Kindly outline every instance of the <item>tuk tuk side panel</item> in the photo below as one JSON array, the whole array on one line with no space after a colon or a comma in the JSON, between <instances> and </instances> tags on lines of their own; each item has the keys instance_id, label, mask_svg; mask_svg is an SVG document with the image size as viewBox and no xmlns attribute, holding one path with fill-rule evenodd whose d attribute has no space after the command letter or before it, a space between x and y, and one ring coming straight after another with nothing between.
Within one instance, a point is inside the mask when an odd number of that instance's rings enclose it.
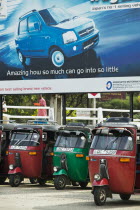
<instances>
[{"instance_id":1,"label":"tuk tuk side panel","mask_svg":"<svg viewBox=\"0 0 140 210\"><path fill-rule=\"evenodd\" d=\"M135 176L136 166L135 153L134 151L130 153L131 152L119 152L119 150L115 156L101 155L91 155L93 154L93 150L91 148L90 152L89 171L91 183L92 185L94 178L94 174L96 174L100 172L99 165L100 167L100 160L102 159L106 159L107 163L108 172L109 176L109 186L112 192L115 193L133 193L134 191L134 186ZM120 158L123 157L128 157L129 155L130 161L131 162L120 162Z\"/></svg>"},{"instance_id":2,"label":"tuk tuk side panel","mask_svg":"<svg viewBox=\"0 0 140 210\"><path fill-rule=\"evenodd\" d=\"M14 166L15 162L15 154L18 153L20 154L21 165L21 169L24 177L39 177L41 176L42 168L42 150L40 146L38 147L27 147L27 149L25 150L17 150L9 149L9 153L8 157L9 165L13 164ZM36 155L30 155L30 152L36 152Z\"/></svg>"},{"instance_id":3,"label":"tuk tuk side panel","mask_svg":"<svg viewBox=\"0 0 140 210\"><path fill-rule=\"evenodd\" d=\"M2 175L6 174L7 176L9 168L8 160L8 156L7 155L3 157L1 161L0 168L0 176L2 173Z\"/></svg>"},{"instance_id":4,"label":"tuk tuk side panel","mask_svg":"<svg viewBox=\"0 0 140 210\"><path fill-rule=\"evenodd\" d=\"M46 159L46 171L47 177L53 177L53 160L52 156L47 156Z\"/></svg>"},{"instance_id":5,"label":"tuk tuk side panel","mask_svg":"<svg viewBox=\"0 0 140 210\"><path fill-rule=\"evenodd\" d=\"M137 145L137 149L136 160L136 177L135 186L136 188L140 188L140 141Z\"/></svg>"},{"instance_id":6,"label":"tuk tuk side panel","mask_svg":"<svg viewBox=\"0 0 140 210\"><path fill-rule=\"evenodd\" d=\"M57 166L61 168L61 155L64 154L66 155L66 160L68 169L67 172L69 179L73 181L82 182L86 181L88 176L88 160L87 162L86 157L88 154L88 148L81 149L77 148L75 148L74 147L73 152L56 152L56 147L54 150L54 157L53 162L54 166ZM76 157L76 154L83 154L83 157Z\"/></svg>"}]
</instances>

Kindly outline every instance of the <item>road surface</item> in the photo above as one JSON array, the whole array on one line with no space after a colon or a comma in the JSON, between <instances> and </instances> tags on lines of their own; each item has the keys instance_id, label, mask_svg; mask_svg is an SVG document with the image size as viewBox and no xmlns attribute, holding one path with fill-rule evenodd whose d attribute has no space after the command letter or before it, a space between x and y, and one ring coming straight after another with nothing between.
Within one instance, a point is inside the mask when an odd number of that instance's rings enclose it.
<instances>
[{"instance_id":1,"label":"road surface","mask_svg":"<svg viewBox=\"0 0 140 210\"><path fill-rule=\"evenodd\" d=\"M7 185L0 186L0 210L26 210L81 210L87 210L102 209L111 210L109 209L118 210L139 210L140 206L140 194L138 195L132 195L131 199L129 201L125 202L120 199L119 195L113 195L113 199L107 199L106 205L101 207L97 207L94 203L93 199L93 195L91 193L91 188L89 187L85 190L81 190L81 188L79 187L68 187L64 190L60 191L56 190L52 184L48 184L44 187L40 187L39 185L32 185L28 183L27 182L29 181L26 181L26 184L23 184L18 187L13 188L7 184Z\"/></svg>"}]
</instances>

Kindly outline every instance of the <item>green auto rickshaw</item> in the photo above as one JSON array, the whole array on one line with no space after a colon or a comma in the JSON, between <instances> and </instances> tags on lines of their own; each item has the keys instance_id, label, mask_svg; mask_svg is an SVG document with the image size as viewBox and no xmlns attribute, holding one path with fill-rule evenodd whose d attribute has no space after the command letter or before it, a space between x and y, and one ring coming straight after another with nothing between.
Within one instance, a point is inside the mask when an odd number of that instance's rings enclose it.
<instances>
[{"instance_id":1,"label":"green auto rickshaw","mask_svg":"<svg viewBox=\"0 0 140 210\"><path fill-rule=\"evenodd\" d=\"M54 177L54 185L57 190L59 190L64 189L66 185L71 185L76 186L80 185L82 188L86 188L87 185L89 181L88 170L88 163L86 159L86 157L88 154L91 142L91 128L83 125L79 126L75 125L71 125L65 126L58 129L55 146L54 147L54 155L53 159L54 171L53 175Z\"/></svg>"}]
</instances>

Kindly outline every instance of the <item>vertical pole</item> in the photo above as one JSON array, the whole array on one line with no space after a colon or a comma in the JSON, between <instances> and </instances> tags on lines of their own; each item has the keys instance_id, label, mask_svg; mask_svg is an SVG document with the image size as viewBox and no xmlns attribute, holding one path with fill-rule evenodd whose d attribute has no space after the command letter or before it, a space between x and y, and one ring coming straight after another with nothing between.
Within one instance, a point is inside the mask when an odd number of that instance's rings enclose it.
<instances>
[{"instance_id":1,"label":"vertical pole","mask_svg":"<svg viewBox=\"0 0 140 210\"><path fill-rule=\"evenodd\" d=\"M2 103L2 95L0 95L0 120L3 120L3 116Z\"/></svg>"},{"instance_id":2,"label":"vertical pole","mask_svg":"<svg viewBox=\"0 0 140 210\"><path fill-rule=\"evenodd\" d=\"M94 98L93 101L93 108L96 109L96 98ZM93 113L94 115L93 114L94 118L97 116L96 115L96 110L95 109ZM96 120L97 119L94 119L93 123L94 127L96 124Z\"/></svg>"},{"instance_id":3,"label":"vertical pole","mask_svg":"<svg viewBox=\"0 0 140 210\"><path fill-rule=\"evenodd\" d=\"M132 120L133 122L133 92L130 92L130 117Z\"/></svg>"},{"instance_id":4,"label":"vertical pole","mask_svg":"<svg viewBox=\"0 0 140 210\"><path fill-rule=\"evenodd\" d=\"M63 122L62 120L63 125L66 125L66 94L63 94L62 97L62 114Z\"/></svg>"}]
</instances>

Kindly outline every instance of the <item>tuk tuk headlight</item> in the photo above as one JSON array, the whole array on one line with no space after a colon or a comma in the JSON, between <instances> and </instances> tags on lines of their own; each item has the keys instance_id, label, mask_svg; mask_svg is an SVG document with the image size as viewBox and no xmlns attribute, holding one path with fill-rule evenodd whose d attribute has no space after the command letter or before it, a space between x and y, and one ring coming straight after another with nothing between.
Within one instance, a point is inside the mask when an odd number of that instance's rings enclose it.
<instances>
[{"instance_id":1,"label":"tuk tuk headlight","mask_svg":"<svg viewBox=\"0 0 140 210\"><path fill-rule=\"evenodd\" d=\"M77 37L74 31L69 31L65 33L63 33L62 37L63 35L63 39L65 45L66 44L74 42L77 40Z\"/></svg>"},{"instance_id":2,"label":"tuk tuk headlight","mask_svg":"<svg viewBox=\"0 0 140 210\"><path fill-rule=\"evenodd\" d=\"M101 175L99 174L95 174L94 176L94 180L98 181L101 180Z\"/></svg>"},{"instance_id":3,"label":"tuk tuk headlight","mask_svg":"<svg viewBox=\"0 0 140 210\"><path fill-rule=\"evenodd\" d=\"M59 169L59 167L54 167L53 170L55 172L57 172Z\"/></svg>"},{"instance_id":4,"label":"tuk tuk headlight","mask_svg":"<svg viewBox=\"0 0 140 210\"><path fill-rule=\"evenodd\" d=\"M10 164L12 165L9 165L9 170L13 170L14 169L14 165Z\"/></svg>"}]
</instances>

